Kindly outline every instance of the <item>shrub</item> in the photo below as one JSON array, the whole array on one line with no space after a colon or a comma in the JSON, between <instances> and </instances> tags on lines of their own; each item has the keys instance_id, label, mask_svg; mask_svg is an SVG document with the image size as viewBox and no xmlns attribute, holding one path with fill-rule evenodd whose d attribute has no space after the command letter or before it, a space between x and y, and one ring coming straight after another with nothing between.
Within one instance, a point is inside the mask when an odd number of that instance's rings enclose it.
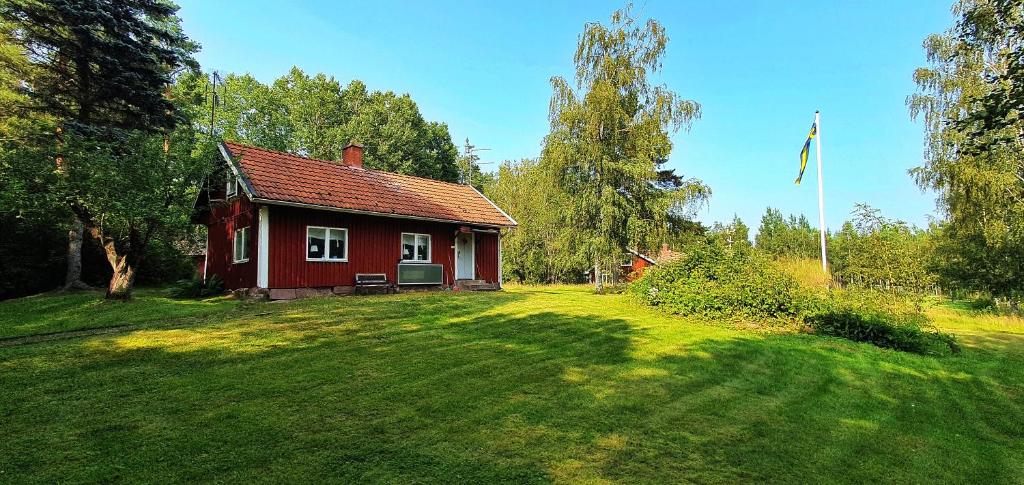
<instances>
[{"instance_id":1,"label":"shrub","mask_svg":"<svg viewBox=\"0 0 1024 485\"><path fill-rule=\"evenodd\" d=\"M192 278L179 281L171 290L171 297L184 299L189 298L199 298L222 294L224 290L223 282L219 276L215 274L207 278L205 282L196 275Z\"/></svg>"},{"instance_id":2,"label":"shrub","mask_svg":"<svg viewBox=\"0 0 1024 485\"><path fill-rule=\"evenodd\" d=\"M942 355L960 352L954 336L935 330L921 311L919 303L903 295L870 290L848 291L835 290L831 292L813 308L808 308L804 321L816 334L840 337L855 341L871 343L880 347L923 354Z\"/></svg>"},{"instance_id":3,"label":"shrub","mask_svg":"<svg viewBox=\"0 0 1024 485\"><path fill-rule=\"evenodd\" d=\"M137 280L138 284L165 284L176 281L180 283L184 279L192 277L197 271L190 257L177 247L170 235L161 235L162 237L152 239L138 268Z\"/></svg>"},{"instance_id":4,"label":"shrub","mask_svg":"<svg viewBox=\"0 0 1024 485\"><path fill-rule=\"evenodd\" d=\"M953 336L933 330L923 312L920 297L889 292L866 290L828 290L808 276L801 281L814 281L810 286L802 286L792 275L795 268L807 267L806 262L779 265L757 249L729 247L721 243L707 242L689 247L682 257L669 263L650 268L630 286L630 292L641 301L670 313L715 318L783 319L803 322L816 334L840 337L903 351L934 355L956 353L959 349Z\"/></svg>"},{"instance_id":5,"label":"shrub","mask_svg":"<svg viewBox=\"0 0 1024 485\"><path fill-rule=\"evenodd\" d=\"M630 291L638 298L648 304L661 307L671 313L712 317L788 318L797 316L803 294L796 280L779 270L768 257L752 249L743 247L730 247L721 243L708 242L693 245L684 252L683 256L666 264L650 268L631 285Z\"/></svg>"}]
</instances>

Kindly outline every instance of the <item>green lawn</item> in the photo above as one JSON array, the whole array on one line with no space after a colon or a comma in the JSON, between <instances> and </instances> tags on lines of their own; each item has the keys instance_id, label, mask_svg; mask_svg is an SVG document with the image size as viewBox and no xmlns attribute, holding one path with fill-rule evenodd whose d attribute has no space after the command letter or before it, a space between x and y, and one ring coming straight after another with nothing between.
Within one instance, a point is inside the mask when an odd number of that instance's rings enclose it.
<instances>
[{"instance_id":1,"label":"green lawn","mask_svg":"<svg viewBox=\"0 0 1024 485\"><path fill-rule=\"evenodd\" d=\"M167 290L145 288L135 291L135 301L129 303L103 300L101 293L91 292L51 293L0 302L0 339L69 331L130 325L137 325L167 322L171 320L182 323L197 318L221 313L237 306L236 302L227 297L220 297L201 300L174 300L166 297Z\"/></svg>"},{"instance_id":2,"label":"green lawn","mask_svg":"<svg viewBox=\"0 0 1024 485\"><path fill-rule=\"evenodd\" d=\"M176 302L153 293L118 307L96 302L96 294L51 295L0 304L3 336L92 326L98 322L145 325L131 332L0 348L0 482L227 481L545 482L549 481L702 482L770 481L801 482L1021 482L1024 478L1024 323L1016 319L974 316L946 307L931 311L941 327L958 334L965 349L960 356L937 358L901 353L835 339L762 333L668 317L630 303L622 295L595 295L579 287L515 287L500 293L437 293L317 299L286 303ZM38 307L32 324L11 316Z\"/></svg>"}]
</instances>

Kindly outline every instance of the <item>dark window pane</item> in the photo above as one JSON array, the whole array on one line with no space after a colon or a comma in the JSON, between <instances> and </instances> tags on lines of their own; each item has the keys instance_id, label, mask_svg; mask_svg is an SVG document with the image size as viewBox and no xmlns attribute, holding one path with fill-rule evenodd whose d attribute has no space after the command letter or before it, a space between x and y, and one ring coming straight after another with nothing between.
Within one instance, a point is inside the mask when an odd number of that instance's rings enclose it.
<instances>
[{"instance_id":1,"label":"dark window pane","mask_svg":"<svg viewBox=\"0 0 1024 485\"><path fill-rule=\"evenodd\" d=\"M312 259L322 259L325 253L326 231L322 228L309 228L307 232L307 258Z\"/></svg>"},{"instance_id":2,"label":"dark window pane","mask_svg":"<svg viewBox=\"0 0 1024 485\"><path fill-rule=\"evenodd\" d=\"M242 231L235 231L233 260L238 262L241 258L241 249L243 246L242 235Z\"/></svg>"},{"instance_id":3,"label":"dark window pane","mask_svg":"<svg viewBox=\"0 0 1024 485\"><path fill-rule=\"evenodd\" d=\"M242 242L241 255L240 259L245 260L249 258L250 239L249 234L249 228L243 228L241 233L242 237L241 238Z\"/></svg>"},{"instance_id":4,"label":"dark window pane","mask_svg":"<svg viewBox=\"0 0 1024 485\"><path fill-rule=\"evenodd\" d=\"M329 251L329 259L346 259L346 231L334 229L330 230Z\"/></svg>"},{"instance_id":5,"label":"dark window pane","mask_svg":"<svg viewBox=\"0 0 1024 485\"><path fill-rule=\"evenodd\" d=\"M430 237L426 235L421 235L416 237L417 245L417 260L424 261L429 261L429 245Z\"/></svg>"}]
</instances>

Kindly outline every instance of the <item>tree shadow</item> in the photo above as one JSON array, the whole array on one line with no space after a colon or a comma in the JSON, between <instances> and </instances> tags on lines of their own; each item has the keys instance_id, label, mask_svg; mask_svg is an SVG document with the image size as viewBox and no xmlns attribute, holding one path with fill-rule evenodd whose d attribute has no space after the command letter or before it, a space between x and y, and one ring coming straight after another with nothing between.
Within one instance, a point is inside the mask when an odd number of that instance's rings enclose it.
<instances>
[{"instance_id":1,"label":"tree shadow","mask_svg":"<svg viewBox=\"0 0 1024 485\"><path fill-rule=\"evenodd\" d=\"M255 321L234 322L113 339L94 339L90 345L53 346L47 354L19 348L0 362L0 388L13 391L0 398L6 443L0 444L0 470L42 481L122 478L159 481L323 480L404 482L597 480L648 481L961 481L1011 481L1023 471L1020 387L1024 371L986 367L965 359L934 359L808 336L695 337L651 350L654 330L627 319L506 308L523 303L521 294L366 300L347 308L330 301L284 306ZM677 318L667 325L693 325Z\"/></svg>"}]
</instances>

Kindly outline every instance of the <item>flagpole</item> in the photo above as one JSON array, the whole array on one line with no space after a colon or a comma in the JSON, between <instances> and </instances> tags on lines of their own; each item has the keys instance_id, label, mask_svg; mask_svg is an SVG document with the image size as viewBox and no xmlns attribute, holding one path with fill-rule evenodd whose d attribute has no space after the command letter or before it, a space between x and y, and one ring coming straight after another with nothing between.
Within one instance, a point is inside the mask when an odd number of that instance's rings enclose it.
<instances>
[{"instance_id":1,"label":"flagpole","mask_svg":"<svg viewBox=\"0 0 1024 485\"><path fill-rule=\"evenodd\" d=\"M823 272L828 272L826 241L826 234L824 210L823 184L822 167L821 142L822 131L820 121L820 112L816 110L815 115L815 123L817 134L815 138L816 144L818 186L819 220L820 243L821 251L821 259Z\"/></svg>"}]
</instances>

